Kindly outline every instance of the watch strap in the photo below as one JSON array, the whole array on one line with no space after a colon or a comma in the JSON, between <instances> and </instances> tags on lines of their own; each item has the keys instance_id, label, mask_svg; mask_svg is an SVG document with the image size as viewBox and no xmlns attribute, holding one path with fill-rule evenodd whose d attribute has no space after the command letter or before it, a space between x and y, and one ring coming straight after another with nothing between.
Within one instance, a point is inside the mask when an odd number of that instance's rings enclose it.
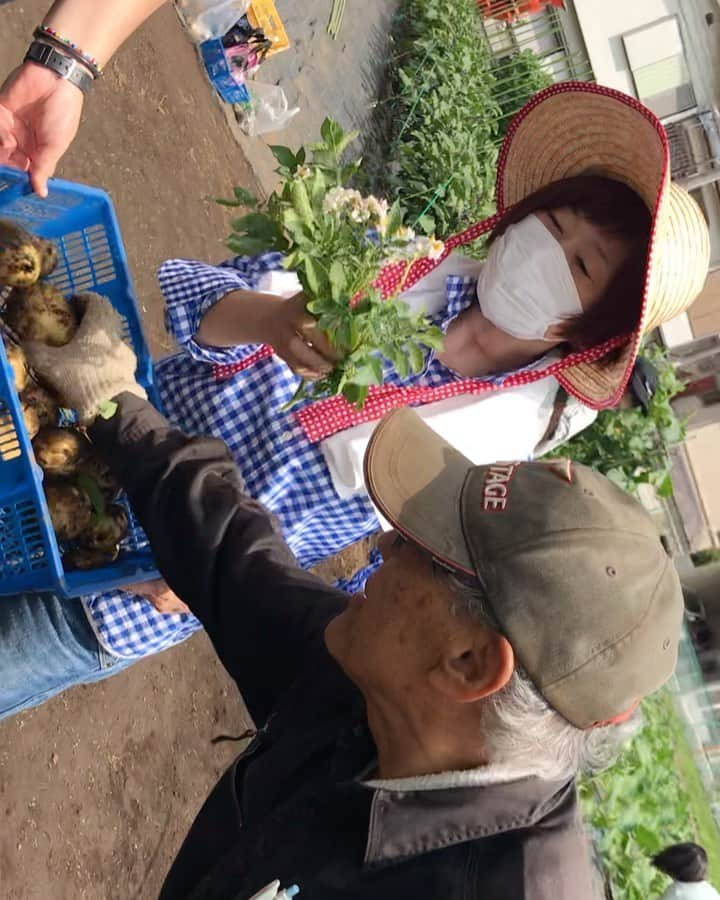
<instances>
[{"instance_id":1,"label":"watch strap","mask_svg":"<svg viewBox=\"0 0 720 900\"><path fill-rule=\"evenodd\" d=\"M71 56L58 48L46 43L37 40L32 42L25 56L25 61L31 61L51 70L59 76L78 87L83 93L87 93L92 85L94 78L87 68Z\"/></svg>"}]
</instances>

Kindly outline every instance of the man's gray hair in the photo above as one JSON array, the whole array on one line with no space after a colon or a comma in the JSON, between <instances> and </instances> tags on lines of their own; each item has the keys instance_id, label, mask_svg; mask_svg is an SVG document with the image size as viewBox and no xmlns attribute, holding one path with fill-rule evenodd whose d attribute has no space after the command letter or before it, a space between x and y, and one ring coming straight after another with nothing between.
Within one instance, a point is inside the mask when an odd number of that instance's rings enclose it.
<instances>
[{"instance_id":1,"label":"man's gray hair","mask_svg":"<svg viewBox=\"0 0 720 900\"><path fill-rule=\"evenodd\" d=\"M483 740L489 763L524 772L530 771L547 780L564 780L583 772L598 772L613 763L622 745L640 727L639 713L628 724L599 727L587 730L579 729L550 707L523 670L517 666L506 686L482 702L482 724ZM445 577L454 595L453 613L470 617L495 630L501 631L489 607L486 594L478 584L470 585L446 572Z\"/></svg>"}]
</instances>

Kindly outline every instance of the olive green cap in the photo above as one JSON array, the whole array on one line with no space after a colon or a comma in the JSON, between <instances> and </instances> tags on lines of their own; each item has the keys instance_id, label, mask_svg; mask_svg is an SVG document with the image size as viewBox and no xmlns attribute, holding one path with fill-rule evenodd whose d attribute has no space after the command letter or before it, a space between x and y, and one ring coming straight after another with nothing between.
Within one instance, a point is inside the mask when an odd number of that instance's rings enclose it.
<instances>
[{"instance_id":1,"label":"olive green cap","mask_svg":"<svg viewBox=\"0 0 720 900\"><path fill-rule=\"evenodd\" d=\"M373 501L395 528L451 570L477 578L487 593L490 608L520 664L549 704L577 727L584 728L621 720L645 697L666 682L675 668L684 605L679 580L652 520L640 503L599 473L569 460L511 463L476 466L435 433L411 409L399 409L385 417L374 432L365 457L366 482Z\"/></svg>"}]
</instances>

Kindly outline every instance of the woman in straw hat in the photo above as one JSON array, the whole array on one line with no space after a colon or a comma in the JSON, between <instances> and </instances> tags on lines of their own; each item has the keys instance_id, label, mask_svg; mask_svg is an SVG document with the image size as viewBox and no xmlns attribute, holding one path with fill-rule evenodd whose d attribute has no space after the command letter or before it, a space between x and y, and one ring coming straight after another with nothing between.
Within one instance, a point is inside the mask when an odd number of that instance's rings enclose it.
<instances>
[{"instance_id":1,"label":"woman in straw hat","mask_svg":"<svg viewBox=\"0 0 720 900\"><path fill-rule=\"evenodd\" d=\"M362 487L361 463L366 442L378 418L394 407L413 404L430 424L475 463L530 456L552 422L554 400L560 386L586 408L601 409L619 402L632 370L642 334L688 307L703 285L710 252L707 229L699 209L687 194L670 184L668 144L662 125L645 107L623 94L592 85L565 83L540 93L520 112L508 133L499 162L496 216L447 240L441 260L420 259L408 273L404 297L411 305L424 307L446 331L446 345L441 354L430 353L422 373L408 377L385 364L385 385L372 389L362 412L338 397L309 403L292 412L284 411L299 379L323 372L330 349L306 317L303 296L269 296L283 261L278 254L236 259L220 267L184 260L170 260L159 271L170 327L183 350L157 364L157 381L167 415L184 429L220 436L234 452L251 493L276 513L290 545L303 566L311 567L378 529L381 521ZM98 672L96 662L74 682L103 677L130 661L175 644L200 627L160 582L136 588L136 595L114 590L71 606L49 597L49 618L86 615L92 625L92 659L96 661L98 645L115 665ZM68 685L56 677L32 677L25 666L16 691L8 677L0 678L0 716L37 702ZM33 660L53 659L53 651L39 629L36 604L29 634L13 641ZM491 250L484 266L459 254L461 245L491 232ZM404 265L386 267L378 282L389 292L405 274ZM0 606L0 617L12 608L16 628L28 600L20 598ZM20 665L2 649L7 669ZM28 695L29 676L40 700Z\"/></svg>"}]
</instances>

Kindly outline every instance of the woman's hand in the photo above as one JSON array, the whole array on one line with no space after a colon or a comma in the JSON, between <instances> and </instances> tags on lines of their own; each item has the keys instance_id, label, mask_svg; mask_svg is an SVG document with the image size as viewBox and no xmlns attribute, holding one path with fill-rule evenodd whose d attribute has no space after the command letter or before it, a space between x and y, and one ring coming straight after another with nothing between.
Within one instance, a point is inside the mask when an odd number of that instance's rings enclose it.
<instances>
[{"instance_id":1,"label":"woman's hand","mask_svg":"<svg viewBox=\"0 0 720 900\"><path fill-rule=\"evenodd\" d=\"M141 596L148 600L158 611L164 614L177 613L189 613L190 609L169 587L163 578L150 581L140 582L126 586L125 590Z\"/></svg>"},{"instance_id":2,"label":"woman's hand","mask_svg":"<svg viewBox=\"0 0 720 900\"><path fill-rule=\"evenodd\" d=\"M47 181L53 175L58 162L76 135L79 126L83 102L83 94L78 88L44 67L28 62L14 70L0 89L0 162L29 172L33 189L42 197L47 196Z\"/></svg>"},{"instance_id":3,"label":"woman's hand","mask_svg":"<svg viewBox=\"0 0 720 900\"><path fill-rule=\"evenodd\" d=\"M196 335L197 340L211 347L226 347L250 343L268 343L297 375L309 380L315 380L329 373L338 357L326 337L317 326L316 320L305 310L306 298L302 292L288 299L255 291L240 290L229 293L213 306L203 317Z\"/></svg>"},{"instance_id":4,"label":"woman's hand","mask_svg":"<svg viewBox=\"0 0 720 900\"><path fill-rule=\"evenodd\" d=\"M338 358L327 337L317 326L317 322L306 310L306 299L303 293L299 293L293 297L279 304L275 315L269 320L270 332L267 343L271 344L277 355L285 361L294 373L308 380L315 380L329 374Z\"/></svg>"}]
</instances>

